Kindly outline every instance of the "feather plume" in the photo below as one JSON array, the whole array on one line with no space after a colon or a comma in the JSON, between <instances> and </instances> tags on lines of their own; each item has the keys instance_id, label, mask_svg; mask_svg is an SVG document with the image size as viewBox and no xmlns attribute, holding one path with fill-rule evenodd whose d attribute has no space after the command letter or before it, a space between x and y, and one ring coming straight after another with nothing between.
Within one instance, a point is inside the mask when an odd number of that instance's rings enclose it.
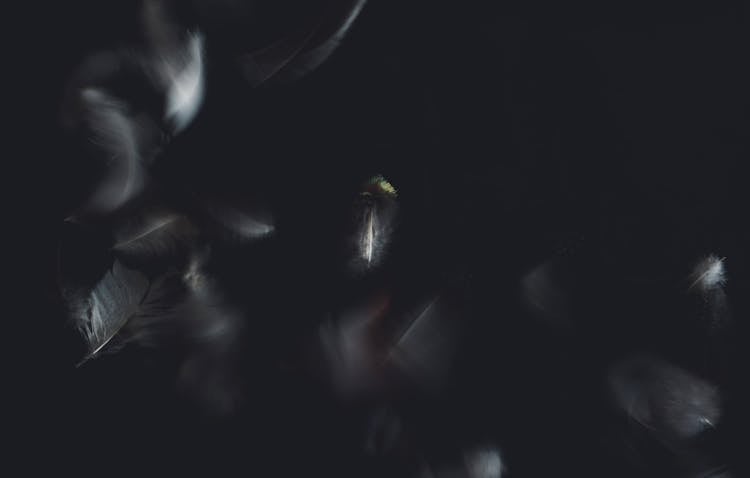
<instances>
[{"instance_id":1,"label":"feather plume","mask_svg":"<svg viewBox=\"0 0 750 478\"><path fill-rule=\"evenodd\" d=\"M334 0L329 8L312 26L297 32L284 39L241 58L241 62L245 75L252 86L257 86L272 79L280 83L289 83L300 79L316 69L333 54L348 33L367 0Z\"/></svg>"},{"instance_id":2,"label":"feather plume","mask_svg":"<svg viewBox=\"0 0 750 478\"><path fill-rule=\"evenodd\" d=\"M146 32L151 41L154 54L154 58L151 67L166 96L165 119L170 125L174 134L182 131L191 123L198 113L204 100L205 89L204 40L201 32L184 33L175 23L169 20L164 2L157 0L149 0L144 3L143 15Z\"/></svg>"},{"instance_id":3,"label":"feather plume","mask_svg":"<svg viewBox=\"0 0 750 478\"><path fill-rule=\"evenodd\" d=\"M128 321L134 316L145 312L144 304L149 288L149 281L142 273L126 268L116 260L112 267L85 298L73 301L72 311L73 317L87 344L89 351L86 360L95 356L113 339Z\"/></svg>"},{"instance_id":4,"label":"feather plume","mask_svg":"<svg viewBox=\"0 0 750 478\"><path fill-rule=\"evenodd\" d=\"M690 276L691 284L689 290L697 290L705 294L714 291L723 287L726 282L726 276L724 264L724 259L712 254L699 262L695 267Z\"/></svg>"}]
</instances>

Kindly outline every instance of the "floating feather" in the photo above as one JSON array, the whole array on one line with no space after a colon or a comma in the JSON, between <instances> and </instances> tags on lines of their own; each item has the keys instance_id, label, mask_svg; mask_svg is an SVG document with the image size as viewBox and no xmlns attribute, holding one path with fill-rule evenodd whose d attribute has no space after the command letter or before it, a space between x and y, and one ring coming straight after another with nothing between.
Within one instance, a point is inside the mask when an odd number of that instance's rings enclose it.
<instances>
[{"instance_id":1,"label":"floating feather","mask_svg":"<svg viewBox=\"0 0 750 478\"><path fill-rule=\"evenodd\" d=\"M610 375L609 383L616 403L627 415L661 439L670 441L692 439L705 430L715 427L721 419L721 393L715 385L680 368L658 359L646 357L636 357L623 361L615 366Z\"/></svg>"},{"instance_id":2,"label":"floating feather","mask_svg":"<svg viewBox=\"0 0 750 478\"><path fill-rule=\"evenodd\" d=\"M145 275L139 272L125 267L116 260L112 267L86 297L72 300L72 311L74 319L88 346L89 351L86 359L96 356L120 331L130 319L139 314L145 313L145 301L149 288L149 282Z\"/></svg>"},{"instance_id":3,"label":"floating feather","mask_svg":"<svg viewBox=\"0 0 750 478\"><path fill-rule=\"evenodd\" d=\"M166 96L166 105L164 116L175 134L184 130L193 120L201 108L205 93L204 36L199 32L186 33L169 19L163 1L149 0L144 3L143 15L146 32L151 40L154 58L151 67Z\"/></svg>"},{"instance_id":4,"label":"floating feather","mask_svg":"<svg viewBox=\"0 0 750 478\"><path fill-rule=\"evenodd\" d=\"M367 0L333 0L327 11L311 26L296 32L288 37L262 49L244 56L241 61L245 75L252 86L257 86L272 79L277 82L286 83L298 80L319 67L340 45L364 6Z\"/></svg>"},{"instance_id":5,"label":"floating feather","mask_svg":"<svg viewBox=\"0 0 750 478\"><path fill-rule=\"evenodd\" d=\"M351 265L354 270L365 271L380 264L385 256L394 231L397 208L396 200L397 196L395 188L382 176L378 175L366 182L355 204L355 214L356 230L354 238L356 255L352 259Z\"/></svg>"},{"instance_id":6,"label":"floating feather","mask_svg":"<svg viewBox=\"0 0 750 478\"><path fill-rule=\"evenodd\" d=\"M150 126L131 116L125 104L101 90L88 88L80 91L80 99L87 129L90 133L89 140L94 146L105 171L105 176L88 202L86 209L100 213L110 212L116 210L140 192L144 188L145 178L141 153L143 133Z\"/></svg>"},{"instance_id":7,"label":"floating feather","mask_svg":"<svg viewBox=\"0 0 750 478\"><path fill-rule=\"evenodd\" d=\"M168 261L172 263L179 262L180 258L187 255L193 247L198 236L198 231L185 215L169 211L151 210L142 214L131 215L114 229L115 243L112 248L118 256L125 260L139 264Z\"/></svg>"},{"instance_id":8,"label":"floating feather","mask_svg":"<svg viewBox=\"0 0 750 478\"><path fill-rule=\"evenodd\" d=\"M726 282L726 274L724 264L724 259L712 254L699 262L694 269L690 276L691 284L689 288L692 290L697 290L705 294L716 290L723 287Z\"/></svg>"}]
</instances>

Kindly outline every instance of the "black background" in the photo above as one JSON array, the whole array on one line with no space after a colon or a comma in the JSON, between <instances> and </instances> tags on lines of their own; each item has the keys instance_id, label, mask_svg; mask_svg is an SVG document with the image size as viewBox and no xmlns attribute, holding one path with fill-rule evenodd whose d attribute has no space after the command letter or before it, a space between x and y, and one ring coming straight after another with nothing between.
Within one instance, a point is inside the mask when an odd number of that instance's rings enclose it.
<instances>
[{"instance_id":1,"label":"black background","mask_svg":"<svg viewBox=\"0 0 750 478\"><path fill-rule=\"evenodd\" d=\"M177 187L263 200L277 217L278 240L257 249L227 251L223 261L230 289L255 307L254 332L248 343L248 401L242 413L223 420L204 416L175 392L170 361L158 355L128 352L74 369L81 346L67 325L57 291L55 266L62 221L87 186L59 128L59 110L65 82L75 67L91 52L127 44L136 33L136 6L130 2L62 2L53 5L33 4L17 35L23 96L16 126L25 142L16 159L31 173L18 192L27 219L19 287L30 292L26 305L12 319L23 324L14 365L20 377L19 440L39 464L104 473L109 469L159 467L167 472L246 473L262 476L395 476L389 468L360 451L367 405L343 407L296 369L279 367L328 311L366 289L387 286L406 298L444 289L458 290L470 305L470 343L456 380L444 394L402 406L431 454L449 459L466 442L490 440L500 444L512 476L679 476L673 456L660 450L633 459L615 416L608 410L602 387L605 369L616 359L634 351L649 350L723 384L728 401L724 425L704 449L711 463L729 463L743 476L745 299L749 282L746 174L748 118L747 14L740 5L643 2L603 5L578 3L370 0L344 44L328 62L299 84L250 90L232 58L293 26L314 4L285 0L232 16L204 18L208 63L206 104L193 125L160 158L157 172ZM376 172L384 174L399 190L401 228L391 257L374 279L353 283L343 279L335 257L340 222L359 183ZM584 275L575 298L576 324L563 332L528 321L520 307L518 281L529 268L557 256L571 260ZM735 324L719 347L725 354L716 359L700 328L686 325L697 307L680 287L695 261L710 252L726 258ZM185 6L185 22L196 20Z\"/></svg>"}]
</instances>

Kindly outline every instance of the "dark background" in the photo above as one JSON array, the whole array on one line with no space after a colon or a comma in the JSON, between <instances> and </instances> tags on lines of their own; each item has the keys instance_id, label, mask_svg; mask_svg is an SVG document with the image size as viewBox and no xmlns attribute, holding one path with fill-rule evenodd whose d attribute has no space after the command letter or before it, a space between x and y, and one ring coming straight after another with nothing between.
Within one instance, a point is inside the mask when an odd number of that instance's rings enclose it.
<instances>
[{"instance_id":1,"label":"dark background","mask_svg":"<svg viewBox=\"0 0 750 478\"><path fill-rule=\"evenodd\" d=\"M32 5L17 35L23 96L17 123L24 145L16 159L31 173L17 193L25 211L20 287L31 294L15 318L24 329L14 361L19 377L19 442L36 457L31 463L106 473L106 469L162 467L167 472L247 473L263 476L396 476L390 461L366 457L361 449L368 405L343 406L294 367L278 369L327 312L369 288L388 287L402 297L419 297L434 290L455 290L470 307L468 346L452 385L437 397L409 400L397 407L422 437L426 453L449 460L466 443L486 439L499 443L512 476L679 476L680 458L624 431L601 389L605 370L616 359L636 351L651 351L724 385L728 399L724 425L698 450L710 465L729 464L743 477L745 424L744 317L750 268L747 245L748 63L747 14L740 5L647 2L605 6L579 3L370 0L340 50L317 71L297 84L251 90L244 82L232 58L292 27L315 4L288 0L256 6L238 15L200 17L186 5L184 22L200 22L207 36L207 102L193 125L169 146L156 170L172 187L262 200L276 215L278 239L257 249L227 250L222 260L229 290L254 305L256 330L248 342L248 400L242 412L229 418L205 417L175 391L171 360L160 355L128 352L75 369L81 346L67 324L57 290L55 266L63 219L79 200L86 183L59 128L59 110L65 82L75 67L92 52L125 44L135 36L136 10L131 2L64 2ZM382 173L399 189L400 227L392 255L374 279L345 280L336 261L341 220L358 185L371 174ZM560 257L576 264L575 321L563 330L530 321L520 306L518 281L530 267ZM734 323L717 347L691 322L700 307L679 288L695 261L711 252L726 258Z\"/></svg>"}]
</instances>

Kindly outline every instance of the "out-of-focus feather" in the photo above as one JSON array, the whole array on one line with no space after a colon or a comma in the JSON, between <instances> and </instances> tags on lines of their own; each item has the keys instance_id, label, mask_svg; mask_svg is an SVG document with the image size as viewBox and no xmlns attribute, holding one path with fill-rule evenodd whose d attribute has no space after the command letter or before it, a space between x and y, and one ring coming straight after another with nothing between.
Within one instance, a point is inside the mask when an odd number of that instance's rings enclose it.
<instances>
[{"instance_id":1,"label":"out-of-focus feather","mask_svg":"<svg viewBox=\"0 0 750 478\"><path fill-rule=\"evenodd\" d=\"M222 296L213 278L204 269L207 253L201 253L194 256L187 271L183 276L183 280L189 291L189 298L181 307L179 312L183 318L186 329L186 338L189 344L189 352L179 371L178 386L193 397L209 411L218 414L226 414L235 411L242 399L242 383L238 365L244 320L240 311L230 306Z\"/></svg>"},{"instance_id":2,"label":"out-of-focus feather","mask_svg":"<svg viewBox=\"0 0 750 478\"><path fill-rule=\"evenodd\" d=\"M521 287L522 297L525 305L532 314L551 325L558 326L570 325L570 313L571 301L570 294L576 281L575 275L571 269L570 264L561 260L552 260L537 266L526 273L521 280Z\"/></svg>"},{"instance_id":3,"label":"out-of-focus feather","mask_svg":"<svg viewBox=\"0 0 750 478\"><path fill-rule=\"evenodd\" d=\"M691 283L690 290L697 290L704 294L709 293L715 290L722 288L726 282L726 274L724 264L724 259L712 254L699 262L694 269L690 276Z\"/></svg>"},{"instance_id":4,"label":"out-of-focus feather","mask_svg":"<svg viewBox=\"0 0 750 478\"><path fill-rule=\"evenodd\" d=\"M85 298L73 300L72 313L77 326L87 343L89 351L87 359L96 356L115 336L132 317L144 312L144 301L149 289L149 281L142 273L126 268L116 260L112 267Z\"/></svg>"},{"instance_id":5,"label":"out-of-focus feather","mask_svg":"<svg viewBox=\"0 0 750 478\"><path fill-rule=\"evenodd\" d=\"M180 253L187 253L199 233L186 216L177 213L166 211L151 211L144 214L131 216L114 230L115 242L113 250L122 257L142 261L150 261L155 259L168 258L172 259Z\"/></svg>"},{"instance_id":6,"label":"out-of-focus feather","mask_svg":"<svg viewBox=\"0 0 750 478\"><path fill-rule=\"evenodd\" d=\"M473 448L464 452L464 461L468 478L501 478L504 468L502 458L499 450L495 446L487 445Z\"/></svg>"},{"instance_id":7,"label":"out-of-focus feather","mask_svg":"<svg viewBox=\"0 0 750 478\"><path fill-rule=\"evenodd\" d=\"M192 121L198 113L203 103L205 92L204 41L201 32L185 32L170 20L163 1L149 0L144 3L143 13L145 30L151 41L154 54L152 67L166 95L166 107L164 116L175 134L184 130Z\"/></svg>"},{"instance_id":8,"label":"out-of-focus feather","mask_svg":"<svg viewBox=\"0 0 750 478\"><path fill-rule=\"evenodd\" d=\"M397 333L396 338L388 354L389 361L400 373L409 378L415 383L432 387L439 386L441 380L449 370L451 361L456 353L456 330L454 324L450 321L440 297L436 297L417 309L417 313L404 316L406 320L403 326Z\"/></svg>"},{"instance_id":9,"label":"out-of-focus feather","mask_svg":"<svg viewBox=\"0 0 750 478\"><path fill-rule=\"evenodd\" d=\"M263 238L273 233L275 229L270 215L256 211L245 210L246 208L233 205L225 201L205 198L198 200L200 211L206 220L203 225L209 229L209 235L212 231L224 239L243 242Z\"/></svg>"},{"instance_id":10,"label":"out-of-focus feather","mask_svg":"<svg viewBox=\"0 0 750 478\"><path fill-rule=\"evenodd\" d=\"M141 141L143 132L149 125L139 124L137 120L129 115L126 105L101 90L90 88L80 91L80 97L87 130L91 132L90 141L97 150L106 171L104 178L89 201L87 209L103 213L113 211L121 206L142 190L145 182L141 153Z\"/></svg>"},{"instance_id":11,"label":"out-of-focus feather","mask_svg":"<svg viewBox=\"0 0 750 478\"><path fill-rule=\"evenodd\" d=\"M327 10L313 26L297 32L270 46L244 56L241 61L245 75L252 86L257 86L272 79L281 83L289 83L300 79L319 67L339 46L349 31L365 4L367 0L332 0Z\"/></svg>"},{"instance_id":12,"label":"out-of-focus feather","mask_svg":"<svg viewBox=\"0 0 750 478\"><path fill-rule=\"evenodd\" d=\"M671 441L692 439L705 430L716 426L722 416L720 391L716 386L680 368L658 359L646 357L635 357L621 362L612 369L609 382L615 401L620 408L631 418L653 432L661 439Z\"/></svg>"}]
</instances>

